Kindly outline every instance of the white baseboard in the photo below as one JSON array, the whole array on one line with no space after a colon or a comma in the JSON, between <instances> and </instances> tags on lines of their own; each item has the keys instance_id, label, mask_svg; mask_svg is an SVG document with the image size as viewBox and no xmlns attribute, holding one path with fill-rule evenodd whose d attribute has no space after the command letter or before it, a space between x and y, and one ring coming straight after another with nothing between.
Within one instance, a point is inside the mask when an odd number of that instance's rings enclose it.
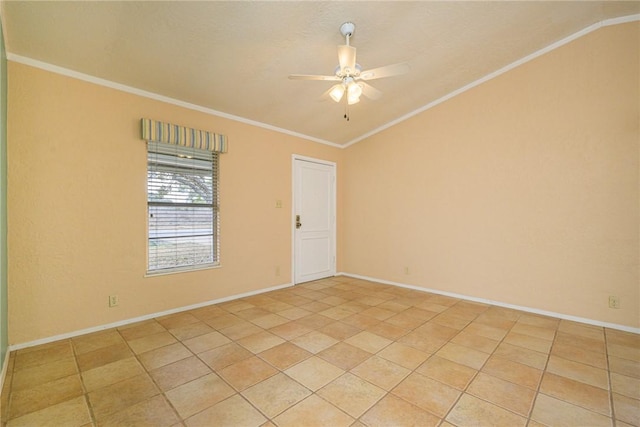
<instances>
[{"instance_id":1,"label":"white baseboard","mask_svg":"<svg viewBox=\"0 0 640 427\"><path fill-rule=\"evenodd\" d=\"M3 389L5 380L7 371L8 371L8 367L10 355L10 352L8 348L7 350L4 361L2 365L2 369L0 375L0 393Z\"/></svg>"},{"instance_id":2,"label":"white baseboard","mask_svg":"<svg viewBox=\"0 0 640 427\"><path fill-rule=\"evenodd\" d=\"M6 361L8 359L9 351L13 351L71 338L112 328L123 326L134 323L155 318L208 306L246 297L252 296L293 286L292 282L284 284L249 292L234 295L191 305L154 313L120 321L94 327L84 329L23 343L10 345L8 349Z\"/></svg>"},{"instance_id":3,"label":"white baseboard","mask_svg":"<svg viewBox=\"0 0 640 427\"><path fill-rule=\"evenodd\" d=\"M344 276L410 289L419 291L432 293L470 301L493 305L522 311L547 316L603 327L639 334L640 334L640 328L633 327L605 322L559 313L523 306L516 305L482 298L473 297L465 295L422 287L361 275L342 272L335 274Z\"/></svg>"}]
</instances>

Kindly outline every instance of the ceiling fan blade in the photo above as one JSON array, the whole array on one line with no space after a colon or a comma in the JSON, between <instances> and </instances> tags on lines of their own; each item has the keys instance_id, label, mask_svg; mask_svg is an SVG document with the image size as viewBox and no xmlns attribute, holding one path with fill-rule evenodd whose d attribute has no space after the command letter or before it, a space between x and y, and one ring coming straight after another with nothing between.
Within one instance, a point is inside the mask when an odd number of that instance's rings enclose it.
<instances>
[{"instance_id":1,"label":"ceiling fan blade","mask_svg":"<svg viewBox=\"0 0 640 427\"><path fill-rule=\"evenodd\" d=\"M355 72L356 68L356 48L352 46L346 45L338 45L338 57L341 71L345 74L350 74Z\"/></svg>"},{"instance_id":2,"label":"ceiling fan blade","mask_svg":"<svg viewBox=\"0 0 640 427\"><path fill-rule=\"evenodd\" d=\"M362 94L368 98L374 100L378 99L382 96L382 92L379 90L368 84L364 82L358 82L358 83L362 88Z\"/></svg>"},{"instance_id":3,"label":"ceiling fan blade","mask_svg":"<svg viewBox=\"0 0 640 427\"><path fill-rule=\"evenodd\" d=\"M289 79L298 80L311 80L332 81L338 81L342 80L340 78L336 76L316 75L309 75L291 74L293 75L289 75Z\"/></svg>"},{"instance_id":4,"label":"ceiling fan blade","mask_svg":"<svg viewBox=\"0 0 640 427\"><path fill-rule=\"evenodd\" d=\"M362 80L369 80L393 76L403 74L408 72L410 68L409 63L400 63L363 71L362 71L358 78Z\"/></svg>"}]
</instances>

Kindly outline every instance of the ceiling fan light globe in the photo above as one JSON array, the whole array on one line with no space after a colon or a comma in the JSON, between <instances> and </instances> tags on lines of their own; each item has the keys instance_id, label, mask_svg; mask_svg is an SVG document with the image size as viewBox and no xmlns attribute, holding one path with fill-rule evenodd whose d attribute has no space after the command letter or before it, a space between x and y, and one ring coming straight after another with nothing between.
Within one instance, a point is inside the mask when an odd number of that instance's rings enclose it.
<instances>
[{"instance_id":1,"label":"ceiling fan light globe","mask_svg":"<svg viewBox=\"0 0 640 427\"><path fill-rule=\"evenodd\" d=\"M344 86L341 84L335 84L330 90L329 94L332 99L336 102L340 102L344 94L345 90Z\"/></svg>"},{"instance_id":2,"label":"ceiling fan light globe","mask_svg":"<svg viewBox=\"0 0 640 427\"><path fill-rule=\"evenodd\" d=\"M347 89L348 97L351 98L359 98L362 93L362 88L360 85L353 81L352 81L348 84Z\"/></svg>"}]
</instances>

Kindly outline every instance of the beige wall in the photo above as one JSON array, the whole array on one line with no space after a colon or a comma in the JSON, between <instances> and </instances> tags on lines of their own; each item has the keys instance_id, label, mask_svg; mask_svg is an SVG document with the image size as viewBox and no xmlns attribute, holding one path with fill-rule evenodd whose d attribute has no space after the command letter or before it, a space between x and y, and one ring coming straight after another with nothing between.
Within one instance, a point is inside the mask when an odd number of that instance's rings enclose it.
<instances>
[{"instance_id":1,"label":"beige wall","mask_svg":"<svg viewBox=\"0 0 640 427\"><path fill-rule=\"evenodd\" d=\"M9 343L18 344L158 312L291 282L291 166L293 153L337 162L338 177L342 171L342 150L84 82L11 62L9 66L9 177ZM221 246L222 268L187 273L144 278L146 253L146 146L139 136L139 120L142 116L226 134L230 142L230 152L221 156ZM119 294L120 306L109 309L107 303L110 294ZM283 208L275 209L276 199L283 200ZM275 274L277 265L281 271L280 277Z\"/></svg>"},{"instance_id":2,"label":"beige wall","mask_svg":"<svg viewBox=\"0 0 640 427\"><path fill-rule=\"evenodd\" d=\"M601 29L538 58L347 149L343 177L343 267L345 272L633 327L640 327L639 239L639 23L631 23ZM608 295L620 296L621 309L608 309Z\"/></svg>"}]
</instances>

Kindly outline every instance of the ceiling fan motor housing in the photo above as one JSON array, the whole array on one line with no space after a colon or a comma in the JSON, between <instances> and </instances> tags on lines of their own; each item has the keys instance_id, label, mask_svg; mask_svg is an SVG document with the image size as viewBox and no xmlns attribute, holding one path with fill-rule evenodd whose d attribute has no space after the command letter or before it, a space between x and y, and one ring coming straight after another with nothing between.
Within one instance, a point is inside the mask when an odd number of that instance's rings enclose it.
<instances>
[{"instance_id":1,"label":"ceiling fan motor housing","mask_svg":"<svg viewBox=\"0 0 640 427\"><path fill-rule=\"evenodd\" d=\"M352 37L355 30L355 24L351 22L346 22L341 25L340 29L340 33L345 37Z\"/></svg>"}]
</instances>

